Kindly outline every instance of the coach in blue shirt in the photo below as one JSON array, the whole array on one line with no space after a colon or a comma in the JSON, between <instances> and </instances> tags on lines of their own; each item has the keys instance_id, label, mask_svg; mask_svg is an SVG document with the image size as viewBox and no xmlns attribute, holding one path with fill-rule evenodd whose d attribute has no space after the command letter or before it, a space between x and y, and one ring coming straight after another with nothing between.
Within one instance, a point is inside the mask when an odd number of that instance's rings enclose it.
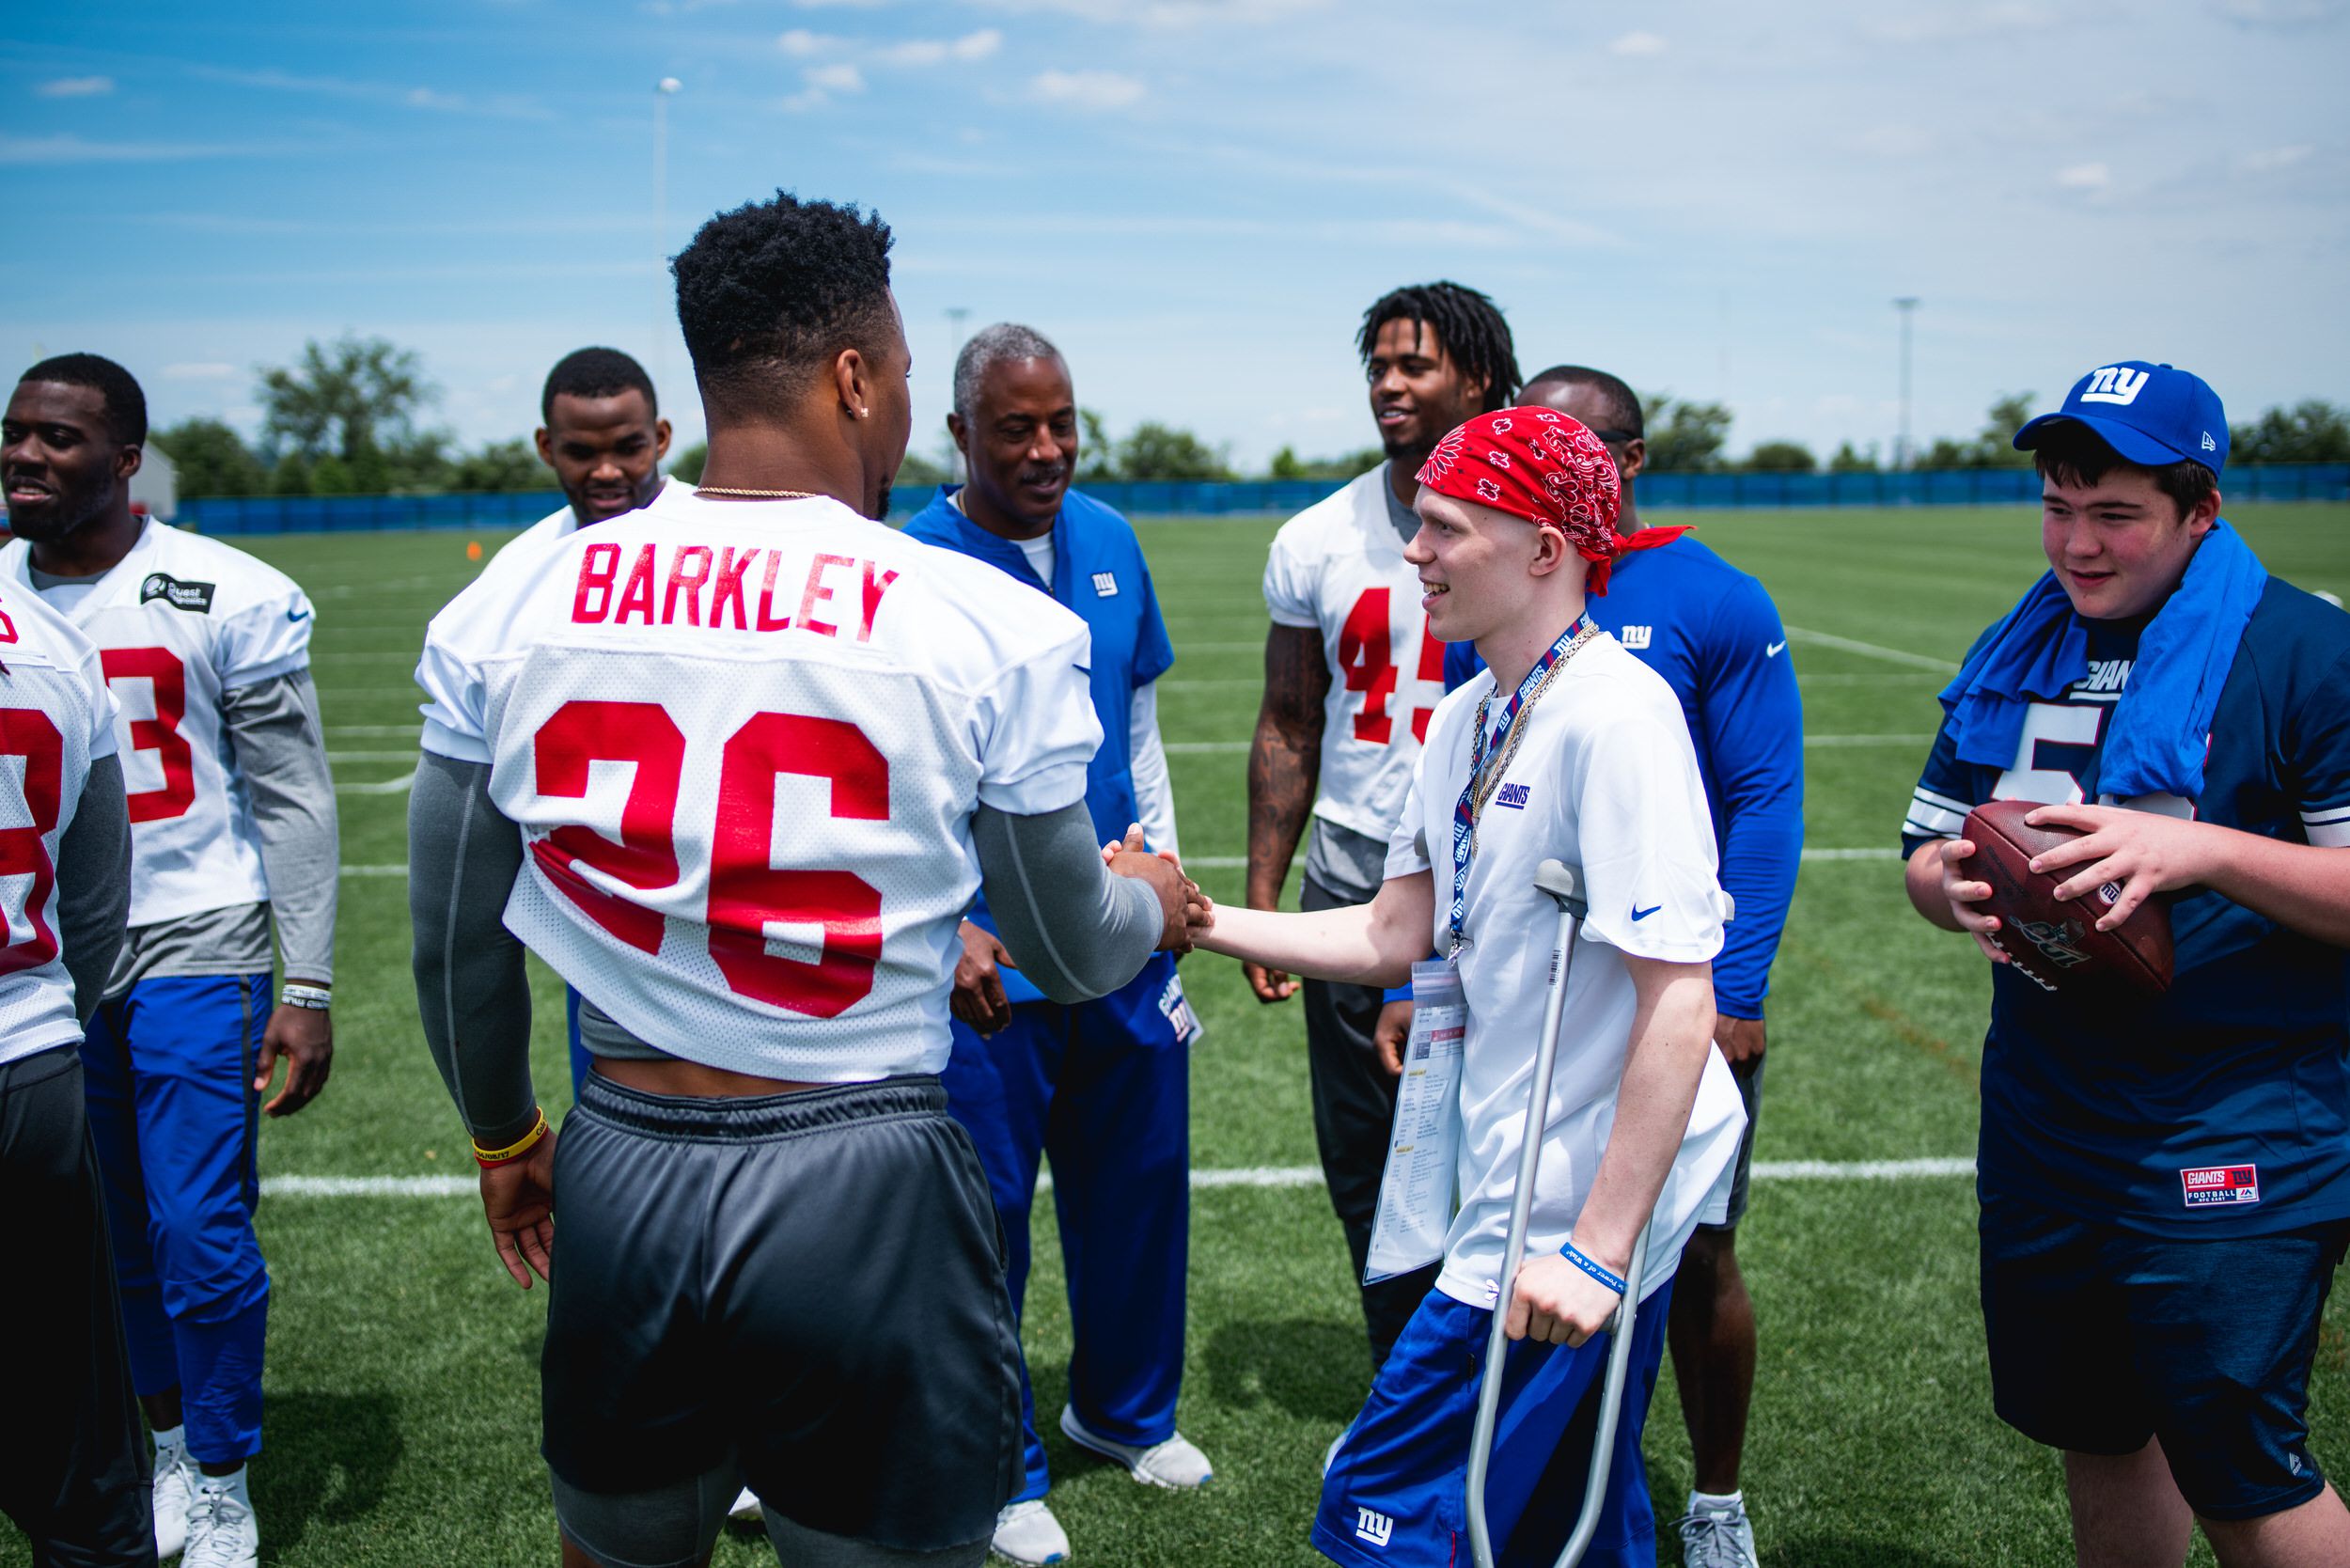
<instances>
[{"instance_id":1,"label":"coach in blue shirt","mask_svg":"<svg viewBox=\"0 0 2350 1568\"><path fill-rule=\"evenodd\" d=\"M1700 1228L1684 1253L1670 1311L1669 1344L1693 1449L1695 1491L1680 1526L1686 1561L1747 1568L1755 1553L1738 1477L1756 1360L1754 1312L1734 1253L1734 1231L1746 1209L1765 1050L1763 1009L1770 971L1796 881L1803 839L1802 715L1797 685L1778 611L1762 585L1690 536L1661 549L1628 555L1616 564L1606 593L1588 601L1590 617L1670 683L1681 702L1698 757L1720 849L1720 881L1736 904L1715 971L1718 1044L1731 1066L1749 1114L1725 1223ZM1613 374L1560 365L1529 380L1517 400L1555 408L1581 421L1606 443L1622 480L1622 532L1637 529L1633 484L1646 458L1641 406L1633 390ZM1482 667L1471 644L1446 651L1446 688L1456 689Z\"/></svg>"},{"instance_id":2,"label":"coach in blue shirt","mask_svg":"<svg viewBox=\"0 0 2350 1568\"><path fill-rule=\"evenodd\" d=\"M1174 1429L1183 1352L1188 1207L1188 1045L1198 1030L1169 955L1160 954L1119 993L1074 1007L1050 1003L1011 966L982 900L966 919L952 1006L953 1053L945 1076L951 1114L971 1133L989 1178L1009 1247L1008 1283L1017 1311L1030 1267L1029 1220L1042 1151L1051 1153L1074 1341L1062 1428L1072 1441L1125 1465L1140 1481L1191 1489L1211 1479L1207 1459ZM1118 840L1139 822L1152 849L1174 851L1177 836L1152 686L1174 656L1136 533L1118 512L1072 490L1079 431L1070 372L1054 345L1027 327L1000 323L974 335L957 357L949 429L970 474L967 486L947 488L907 525L908 536L988 561L1074 611L1091 628L1091 693L1104 736L1089 770L1087 803L1099 837ZM1024 1369L1025 1482L999 1519L993 1548L1016 1563L1064 1560L1070 1544L1043 1500L1049 1479Z\"/></svg>"},{"instance_id":3,"label":"coach in blue shirt","mask_svg":"<svg viewBox=\"0 0 2350 1568\"><path fill-rule=\"evenodd\" d=\"M2086 832L2035 863L2107 931L2163 893L2175 946L2172 984L2158 996L2088 976L2047 983L1997 962L1982 1066L1979 1170L1981 1286L1996 1411L2027 1436L2062 1450L2080 1562L2180 1563L2198 1521L2226 1565L2350 1563L2350 1515L2309 1452L2308 1385L2326 1296L2350 1234L2350 616L2269 573L2219 511L2229 431L2220 400L2199 377L2166 365L2123 360L2084 375L2060 408L2018 431L2042 477L2044 574L1974 646L1941 700L1946 713L1902 829L1910 900L1932 923L1970 933L1998 960L1963 831L1969 808L1996 798L2048 803L2027 820Z\"/></svg>"}]
</instances>

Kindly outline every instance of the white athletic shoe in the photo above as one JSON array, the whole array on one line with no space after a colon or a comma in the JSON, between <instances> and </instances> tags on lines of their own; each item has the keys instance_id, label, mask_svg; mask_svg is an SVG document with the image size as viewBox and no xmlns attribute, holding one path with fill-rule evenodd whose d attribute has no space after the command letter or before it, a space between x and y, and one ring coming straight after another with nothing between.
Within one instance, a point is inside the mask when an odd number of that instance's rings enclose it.
<instances>
[{"instance_id":1,"label":"white athletic shoe","mask_svg":"<svg viewBox=\"0 0 2350 1568\"><path fill-rule=\"evenodd\" d=\"M763 1508L760 1499L752 1490L745 1485L729 1508L728 1516L731 1520L744 1523L760 1523L763 1521Z\"/></svg>"},{"instance_id":2,"label":"white athletic shoe","mask_svg":"<svg viewBox=\"0 0 2350 1568\"><path fill-rule=\"evenodd\" d=\"M993 1554L1026 1568L1065 1562L1071 1554L1068 1537L1042 1498L1010 1503L999 1513L991 1543Z\"/></svg>"},{"instance_id":3,"label":"white athletic shoe","mask_svg":"<svg viewBox=\"0 0 2350 1568\"><path fill-rule=\"evenodd\" d=\"M154 1532L158 1559L167 1559L180 1553L186 1544L189 1510L195 1492L198 1470L182 1443L160 1446L155 1449L151 1494Z\"/></svg>"},{"instance_id":4,"label":"white athletic shoe","mask_svg":"<svg viewBox=\"0 0 2350 1568\"><path fill-rule=\"evenodd\" d=\"M1742 1502L1731 1509L1700 1508L1676 1520L1685 1568L1759 1568L1751 1523Z\"/></svg>"},{"instance_id":5,"label":"white athletic shoe","mask_svg":"<svg viewBox=\"0 0 2350 1568\"><path fill-rule=\"evenodd\" d=\"M258 1523L241 1487L227 1483L229 1478L200 1477L187 1513L187 1532L181 1568L258 1568Z\"/></svg>"},{"instance_id":6,"label":"white athletic shoe","mask_svg":"<svg viewBox=\"0 0 2350 1568\"><path fill-rule=\"evenodd\" d=\"M1072 1408L1065 1406L1060 1418L1061 1430L1073 1443L1123 1465L1137 1482L1173 1489L1196 1489L1213 1480L1213 1468L1200 1450L1179 1434L1156 1445L1138 1447L1117 1443L1090 1432L1078 1420Z\"/></svg>"}]
</instances>

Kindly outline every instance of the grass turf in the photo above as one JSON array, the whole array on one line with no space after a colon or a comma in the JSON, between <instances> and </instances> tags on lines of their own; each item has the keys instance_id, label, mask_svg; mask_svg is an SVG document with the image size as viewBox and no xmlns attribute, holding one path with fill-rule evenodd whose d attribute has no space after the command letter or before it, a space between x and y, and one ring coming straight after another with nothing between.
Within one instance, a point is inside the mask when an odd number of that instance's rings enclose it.
<instances>
[{"instance_id":1,"label":"grass turf","mask_svg":"<svg viewBox=\"0 0 2350 1568\"><path fill-rule=\"evenodd\" d=\"M1740 1247L1762 1326L1762 1356L1745 1476L1765 1561L1810 1565L2039 1564L2069 1560L2056 1461L1992 1417L1974 1292L1971 1188L1964 1179L1760 1184ZM553 1518L536 1447L543 1292L516 1293L496 1265L469 1199L284 1197L266 1201L259 1224L274 1278L265 1452L252 1469L266 1563L353 1565L552 1562ZM1215 1460L1217 1482L1198 1497L1146 1489L1066 1445L1049 1418L1063 1399L1070 1336L1049 1212L1042 1215L1026 1335L1057 1479L1053 1500L1083 1565L1304 1564L1322 1451L1357 1405L1370 1373L1340 1237L1319 1189L1216 1188L1195 1195L1184 1428ZM250 546L304 581L320 606L316 666L341 794L344 865L336 1078L313 1108L264 1129L265 1175L469 1175L464 1141L421 1046L408 980L404 882L369 870L400 866L416 722L409 673L426 619L472 574L462 535L400 534L257 540ZM1697 515L1706 541L1765 581L1789 625L1807 711L1809 844L1827 849L1891 846L1936 713L1937 673L2040 570L2032 518L2009 510ZM1808 863L1774 979L1772 1072L1760 1157L1845 1161L1966 1154L1972 1149L1987 977L1969 949L1910 915L1889 859ZM1244 744L1253 722L1265 618L1256 590L1273 519L1140 524L1180 659L1161 696L1185 848L1196 863L1245 852ZM1193 1055L1193 1150L1198 1168L1313 1164L1300 1013L1250 1000L1233 964L1198 957L1185 980L1210 1033ZM2342 508L2248 507L2236 519L2271 567L2304 586L2350 592ZM2349 1307L2335 1303L2320 1346L2311 1414L2320 1463L2350 1466ZM1689 1482L1669 1371L1650 1424L1649 1471L1668 1518ZM538 1080L552 1110L566 1099L559 991L539 969ZM718 1564L772 1560L760 1538L729 1535ZM1227 866L1198 873L1217 897L1238 898L1242 873ZM23 1539L0 1522L0 1566L29 1561Z\"/></svg>"}]
</instances>

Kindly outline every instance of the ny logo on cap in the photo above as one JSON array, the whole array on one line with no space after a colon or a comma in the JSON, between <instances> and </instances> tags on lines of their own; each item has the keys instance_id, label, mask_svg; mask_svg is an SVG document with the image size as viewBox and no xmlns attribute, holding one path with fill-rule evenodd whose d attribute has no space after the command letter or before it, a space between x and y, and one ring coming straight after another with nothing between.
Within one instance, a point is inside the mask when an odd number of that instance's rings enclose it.
<instances>
[{"instance_id":1,"label":"ny logo on cap","mask_svg":"<svg viewBox=\"0 0 2350 1568\"><path fill-rule=\"evenodd\" d=\"M2151 372L2144 370L2133 370L2125 366L2109 366L2092 371L2090 376L2088 388L2079 394L2080 402L2102 402L2126 405L2131 404L2149 381Z\"/></svg>"}]
</instances>

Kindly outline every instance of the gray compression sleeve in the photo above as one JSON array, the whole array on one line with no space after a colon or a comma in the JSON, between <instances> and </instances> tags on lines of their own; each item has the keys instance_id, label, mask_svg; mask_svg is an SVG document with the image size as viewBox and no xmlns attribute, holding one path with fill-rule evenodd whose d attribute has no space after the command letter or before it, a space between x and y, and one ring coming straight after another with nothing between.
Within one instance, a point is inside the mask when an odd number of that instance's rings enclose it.
<instances>
[{"instance_id":1,"label":"gray compression sleeve","mask_svg":"<svg viewBox=\"0 0 2350 1568\"><path fill-rule=\"evenodd\" d=\"M112 755L92 760L72 819L59 839L56 870L58 935L65 964L74 986L77 1014L85 1026L101 999L125 933L131 885L131 833L119 758Z\"/></svg>"},{"instance_id":2,"label":"gray compression sleeve","mask_svg":"<svg viewBox=\"0 0 2350 1568\"><path fill-rule=\"evenodd\" d=\"M983 890L1002 940L1028 979L1056 1002L1070 1003L1108 994L1136 975L1161 939L1164 927L1158 898L1140 881L1112 874L1104 865L1090 819L1081 802L1051 814L1012 816L981 805L975 813L972 830L981 867Z\"/></svg>"},{"instance_id":3,"label":"gray compression sleeve","mask_svg":"<svg viewBox=\"0 0 2350 1568\"><path fill-rule=\"evenodd\" d=\"M298 670L223 693L221 707L228 737L251 803L286 977L331 984L339 864L337 810L312 682L308 670Z\"/></svg>"},{"instance_id":4,"label":"gray compression sleeve","mask_svg":"<svg viewBox=\"0 0 2350 1568\"><path fill-rule=\"evenodd\" d=\"M516 825L498 811L489 793L490 767L424 753L409 797L410 899L414 939L413 961L422 1023L430 1050L469 1132L482 1147L502 1148L527 1134L539 1114L528 1061L532 1010L521 943L503 926L502 912L523 865L524 844Z\"/></svg>"}]
</instances>

